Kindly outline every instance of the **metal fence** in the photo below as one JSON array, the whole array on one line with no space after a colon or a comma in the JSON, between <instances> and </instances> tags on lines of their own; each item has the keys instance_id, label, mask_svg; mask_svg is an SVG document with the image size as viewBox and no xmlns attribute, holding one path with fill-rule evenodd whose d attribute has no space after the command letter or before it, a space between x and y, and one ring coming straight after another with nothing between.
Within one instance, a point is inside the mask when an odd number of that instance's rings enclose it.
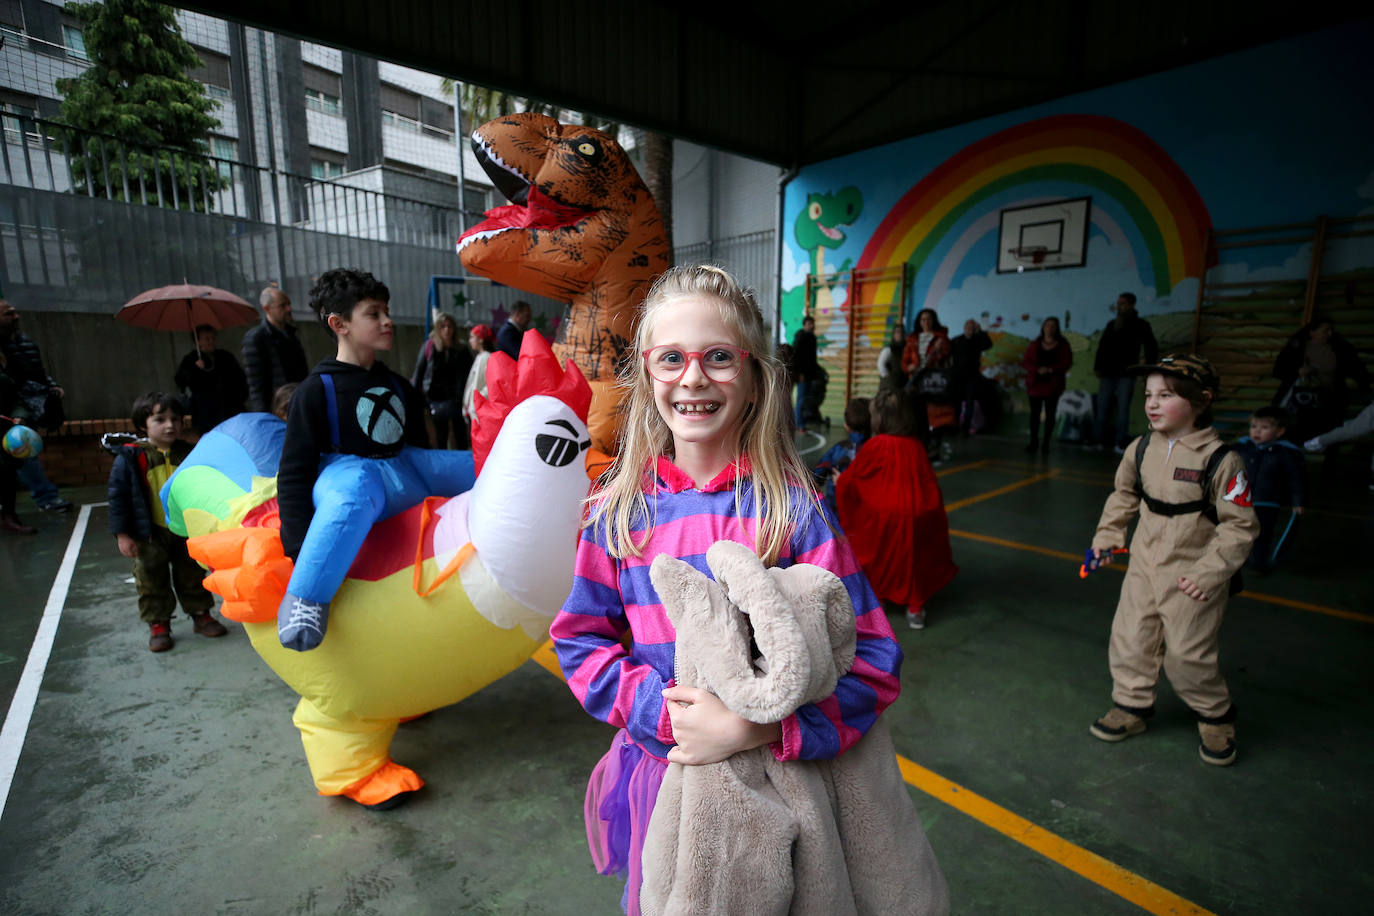
<instances>
[{"instance_id":1,"label":"metal fence","mask_svg":"<svg viewBox=\"0 0 1374 916\"><path fill-rule=\"evenodd\" d=\"M740 283L754 289L766 322L771 326L774 322L778 302L776 233L772 230L764 230L718 240L712 240L674 248L675 264L704 263L715 264L731 272Z\"/></svg>"},{"instance_id":2,"label":"metal fence","mask_svg":"<svg viewBox=\"0 0 1374 916\"><path fill-rule=\"evenodd\" d=\"M316 275L335 266L361 266L385 280L393 291L393 314L401 321L423 322L429 276L464 273L453 248L463 222L457 209L385 193L367 184L381 184L381 170L366 170L323 181L208 155L139 147L42 119L6 114L0 120L0 271L5 279L5 295L23 300L26 309L108 312L143 289L185 279L250 295L273 280L294 293L299 303ZM469 224L482 214L468 213Z\"/></svg>"}]
</instances>

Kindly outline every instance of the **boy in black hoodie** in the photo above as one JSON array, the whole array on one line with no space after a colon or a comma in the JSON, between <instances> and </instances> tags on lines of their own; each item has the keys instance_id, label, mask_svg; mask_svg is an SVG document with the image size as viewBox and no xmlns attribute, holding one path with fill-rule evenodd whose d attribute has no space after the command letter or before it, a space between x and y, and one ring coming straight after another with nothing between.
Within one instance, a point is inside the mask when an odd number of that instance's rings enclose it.
<instances>
[{"instance_id":1,"label":"boy in black hoodie","mask_svg":"<svg viewBox=\"0 0 1374 916\"><path fill-rule=\"evenodd\" d=\"M431 495L452 496L471 488L475 477L471 452L429 451L423 398L409 383L376 359L376 352L391 349L394 332L389 313L389 289L367 272L335 268L322 275L311 292L311 307L338 343L337 357L321 361L292 396L278 477L278 497L283 548L296 564L278 613L279 637L283 646L301 651L315 648L324 639L330 603L373 524L412 507Z\"/></svg>"}]
</instances>

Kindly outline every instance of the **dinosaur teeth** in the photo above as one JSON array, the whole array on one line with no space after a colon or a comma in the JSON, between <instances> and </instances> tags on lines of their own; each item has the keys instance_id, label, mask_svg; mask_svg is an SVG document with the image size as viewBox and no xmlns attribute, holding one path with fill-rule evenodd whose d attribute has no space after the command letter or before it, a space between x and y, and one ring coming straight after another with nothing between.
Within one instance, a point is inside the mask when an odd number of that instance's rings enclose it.
<instances>
[{"instance_id":1,"label":"dinosaur teeth","mask_svg":"<svg viewBox=\"0 0 1374 916\"><path fill-rule=\"evenodd\" d=\"M475 131L471 137L481 144L484 153L490 161L518 179L523 183L529 184L529 179L518 170L504 161L499 155L493 146L489 143Z\"/></svg>"},{"instance_id":2,"label":"dinosaur teeth","mask_svg":"<svg viewBox=\"0 0 1374 916\"><path fill-rule=\"evenodd\" d=\"M456 252L461 253L466 246L475 241L490 238L508 230L506 229L494 229L475 232L458 240L456 247Z\"/></svg>"}]
</instances>

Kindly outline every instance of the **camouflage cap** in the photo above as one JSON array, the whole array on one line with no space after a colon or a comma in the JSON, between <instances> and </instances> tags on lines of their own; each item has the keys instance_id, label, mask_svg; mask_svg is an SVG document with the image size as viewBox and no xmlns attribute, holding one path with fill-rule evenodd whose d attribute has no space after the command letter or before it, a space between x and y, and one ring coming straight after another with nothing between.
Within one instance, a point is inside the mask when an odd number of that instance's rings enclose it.
<instances>
[{"instance_id":1,"label":"camouflage cap","mask_svg":"<svg viewBox=\"0 0 1374 916\"><path fill-rule=\"evenodd\" d=\"M1133 366L1129 371L1133 374L1146 375L1156 372L1190 380L1206 390L1216 393L1220 386L1220 379L1211 362L1195 354L1177 354L1164 357L1154 364Z\"/></svg>"}]
</instances>

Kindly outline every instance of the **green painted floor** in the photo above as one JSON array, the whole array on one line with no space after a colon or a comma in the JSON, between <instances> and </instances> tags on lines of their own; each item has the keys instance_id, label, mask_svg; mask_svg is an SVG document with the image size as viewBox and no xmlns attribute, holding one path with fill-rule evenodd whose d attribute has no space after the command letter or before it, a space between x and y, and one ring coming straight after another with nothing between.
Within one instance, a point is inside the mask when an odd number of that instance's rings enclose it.
<instances>
[{"instance_id":1,"label":"green painted floor","mask_svg":"<svg viewBox=\"0 0 1374 916\"><path fill-rule=\"evenodd\" d=\"M583 837L581 807L586 775L610 741L611 730L585 716L560 681L533 662L464 702L402 727L393 753L430 783L408 806L382 814L314 794L290 715L296 698L256 657L238 626L218 642L195 637L184 619L176 623L177 647L164 655L149 654L126 564L105 532L105 509L93 508L48 662L0 820L0 913L250 914L616 913L621 886L592 872ZM1086 726L1109 705L1105 644L1121 576L1109 570L1080 582L1075 561L955 535L959 577L929 604L930 626L916 633L894 618L906 655L903 696L886 716L901 755L1208 912L1241 914L1366 912L1374 887L1365 859L1374 799L1374 718L1368 711L1374 643L1374 579L1368 571L1374 502L1362 468L1354 461L1314 475L1315 502L1285 569L1249 584L1252 592L1366 615L1347 619L1244 596L1232 599L1222 637L1222 665L1241 711L1239 764L1219 771L1197 760L1195 726L1166 686L1148 733L1115 746L1095 741ZM1082 553L1107 492L1116 459L1066 449L1046 460L1029 458L1010 440L965 441L941 482L950 505L1054 470L1056 475L950 511L951 529L1064 553ZM1142 912L1138 906L914 787L911 791L949 882L956 914L1105 914ZM0 539L0 700L10 705L77 516L40 516L21 494L21 513L42 528L38 537ZM104 500L100 487L65 494L81 503Z\"/></svg>"}]
</instances>

